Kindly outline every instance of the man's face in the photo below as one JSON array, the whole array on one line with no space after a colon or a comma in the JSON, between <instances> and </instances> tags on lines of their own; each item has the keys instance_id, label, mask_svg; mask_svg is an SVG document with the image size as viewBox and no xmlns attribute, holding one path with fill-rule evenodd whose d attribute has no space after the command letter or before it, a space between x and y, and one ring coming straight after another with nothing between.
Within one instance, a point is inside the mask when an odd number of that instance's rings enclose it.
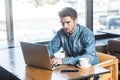
<instances>
[{"instance_id":1,"label":"man's face","mask_svg":"<svg viewBox=\"0 0 120 80\"><path fill-rule=\"evenodd\" d=\"M76 28L77 18L74 20L69 16L68 16L61 18L61 22L64 30L67 34L72 34Z\"/></svg>"}]
</instances>

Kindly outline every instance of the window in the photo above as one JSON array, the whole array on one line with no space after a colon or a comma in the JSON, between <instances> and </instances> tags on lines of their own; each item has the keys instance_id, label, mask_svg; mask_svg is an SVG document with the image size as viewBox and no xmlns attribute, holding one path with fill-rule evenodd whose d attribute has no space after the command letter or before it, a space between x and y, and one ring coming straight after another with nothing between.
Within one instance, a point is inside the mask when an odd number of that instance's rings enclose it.
<instances>
[{"instance_id":1,"label":"window","mask_svg":"<svg viewBox=\"0 0 120 80\"><path fill-rule=\"evenodd\" d=\"M72 7L78 11L78 23L79 23L84 26L86 26L86 5L86 1L88 2L87 4L91 5L92 3L92 0L91 1L91 4L87 1L90 1L90 0L6 0L8 3L12 1L13 19L13 26L12 28L8 27L6 29L6 23L7 21L5 19L5 10L7 7L5 9L5 0L0 0L0 12L1 10L0 19L0 32L1 36L0 39L0 43L3 44L1 47L7 43L7 38L11 37L15 38L13 39L15 43L19 44L19 41L23 41L38 42L42 42L51 40L55 35L57 31L61 28L62 28L58 15L58 11L64 7L68 6ZM119 7L120 1L118 0L93 0L93 25L92 27L92 21L91 16L87 22L90 26L91 24L90 28L92 28L95 35L98 33L98 30L110 29L117 28L115 29L120 28L119 26L120 22L120 15L119 17L120 11L120 5ZM88 13L87 16L90 16L92 15L92 13L87 12ZM89 21L90 19L91 21L90 23ZM11 35L12 33L15 35ZM14 30L11 29L13 28ZM6 33L7 31L7 35ZM9 34L10 32L11 34ZM113 6L114 5L116 6Z\"/></svg>"},{"instance_id":2,"label":"window","mask_svg":"<svg viewBox=\"0 0 120 80\"><path fill-rule=\"evenodd\" d=\"M6 42L7 40L6 29L6 25L5 12L5 4L4 0L0 0L0 48L3 48L4 45L4 48L7 44Z\"/></svg>"},{"instance_id":3,"label":"window","mask_svg":"<svg viewBox=\"0 0 120 80\"><path fill-rule=\"evenodd\" d=\"M93 24L93 30L95 34L99 32L96 31L100 30L111 29L116 29L120 28L120 15L119 17L120 13L120 5L119 7L120 3L120 0L93 0L93 9L94 13Z\"/></svg>"},{"instance_id":4,"label":"window","mask_svg":"<svg viewBox=\"0 0 120 80\"><path fill-rule=\"evenodd\" d=\"M55 35L57 31L61 28L62 28L58 15L58 11L62 9L64 7L69 6L74 8L78 11L79 19L78 23L85 26L85 0L13 0L13 18L14 30L14 34L15 42L18 43L20 42L18 41L23 41L38 42L42 42L51 40Z\"/></svg>"}]
</instances>

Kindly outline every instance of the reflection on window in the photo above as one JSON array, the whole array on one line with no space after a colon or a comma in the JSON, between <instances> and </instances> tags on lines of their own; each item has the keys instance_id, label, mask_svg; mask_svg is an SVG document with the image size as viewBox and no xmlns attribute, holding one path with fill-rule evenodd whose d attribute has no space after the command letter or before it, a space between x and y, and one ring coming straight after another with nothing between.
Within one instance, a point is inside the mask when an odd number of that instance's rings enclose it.
<instances>
[{"instance_id":1,"label":"reflection on window","mask_svg":"<svg viewBox=\"0 0 120 80\"><path fill-rule=\"evenodd\" d=\"M13 17L14 29L15 41L22 41L20 40L29 41L39 41L37 42L44 41L48 41L52 38L53 38L57 31L61 28L62 28L58 15L58 11L62 9L62 8L67 6L75 8L78 12L79 18L80 18L78 22L79 23L83 25L85 25L85 1L83 0L13 0Z\"/></svg>"},{"instance_id":2,"label":"reflection on window","mask_svg":"<svg viewBox=\"0 0 120 80\"><path fill-rule=\"evenodd\" d=\"M93 22L94 26L93 24L94 28L93 26L94 32L95 33L97 33L98 30L112 29L116 29L120 28L120 15L119 17L120 13L120 0L93 0L94 4L93 2L94 15Z\"/></svg>"}]
</instances>

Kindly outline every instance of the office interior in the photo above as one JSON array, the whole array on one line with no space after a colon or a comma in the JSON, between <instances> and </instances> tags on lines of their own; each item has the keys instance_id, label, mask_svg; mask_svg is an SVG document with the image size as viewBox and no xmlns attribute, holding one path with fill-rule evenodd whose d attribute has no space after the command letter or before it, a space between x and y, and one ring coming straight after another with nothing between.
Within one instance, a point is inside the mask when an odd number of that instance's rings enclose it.
<instances>
[{"instance_id":1,"label":"office interior","mask_svg":"<svg viewBox=\"0 0 120 80\"><path fill-rule=\"evenodd\" d=\"M108 40L120 40L120 34L114 34L102 32L102 30L107 30L120 29L120 0L0 0L0 50L6 50L12 48L20 48L20 41L25 41L34 43L38 44L42 43L47 44L56 34L56 33L62 26L59 20L58 13L63 7L68 7L66 6L73 7L78 13L78 23L86 27L90 28L93 32L95 36L96 42L96 50L97 52L101 52L107 54L107 50L106 47L108 43Z\"/></svg>"}]
</instances>

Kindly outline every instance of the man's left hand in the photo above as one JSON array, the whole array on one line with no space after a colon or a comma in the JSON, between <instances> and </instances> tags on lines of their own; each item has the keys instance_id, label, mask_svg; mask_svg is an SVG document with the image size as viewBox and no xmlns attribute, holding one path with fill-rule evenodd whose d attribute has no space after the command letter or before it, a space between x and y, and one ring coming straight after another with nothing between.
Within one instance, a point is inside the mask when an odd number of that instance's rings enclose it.
<instances>
[{"instance_id":1,"label":"man's left hand","mask_svg":"<svg viewBox=\"0 0 120 80\"><path fill-rule=\"evenodd\" d=\"M62 58L58 58L56 57L52 59L51 62L53 64L57 65L62 64Z\"/></svg>"}]
</instances>

